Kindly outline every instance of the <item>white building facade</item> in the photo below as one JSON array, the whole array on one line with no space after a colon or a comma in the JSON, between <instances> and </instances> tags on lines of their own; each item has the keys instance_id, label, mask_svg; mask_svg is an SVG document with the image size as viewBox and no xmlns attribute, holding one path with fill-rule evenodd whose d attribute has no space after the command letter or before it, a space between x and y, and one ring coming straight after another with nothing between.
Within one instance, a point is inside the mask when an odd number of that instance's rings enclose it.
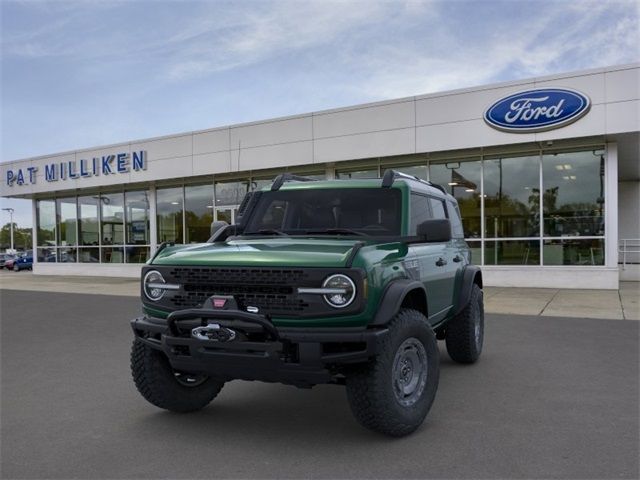
<instances>
[{"instance_id":1,"label":"white building facade","mask_svg":"<svg viewBox=\"0 0 640 480\"><path fill-rule=\"evenodd\" d=\"M0 164L1 196L33 199L34 274L136 276L161 242L194 243L207 241L212 220L232 221L246 191L270 184L275 175L284 171L320 178L367 178L380 176L390 167L444 185L458 200L464 220L465 237L473 251L473 260L483 266L486 285L501 286L617 289L620 280L640 280L640 181L640 64L631 64L444 92L92 148Z\"/></svg>"}]
</instances>

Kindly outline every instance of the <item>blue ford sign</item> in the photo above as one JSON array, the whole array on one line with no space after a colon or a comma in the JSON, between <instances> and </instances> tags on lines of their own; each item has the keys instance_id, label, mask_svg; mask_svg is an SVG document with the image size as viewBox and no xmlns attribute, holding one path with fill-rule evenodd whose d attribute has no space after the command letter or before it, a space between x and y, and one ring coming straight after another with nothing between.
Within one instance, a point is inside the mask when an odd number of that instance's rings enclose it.
<instances>
[{"instance_id":1,"label":"blue ford sign","mask_svg":"<svg viewBox=\"0 0 640 480\"><path fill-rule=\"evenodd\" d=\"M587 113L590 107L590 100L586 95L574 90L555 88L542 88L520 92L498 100L487 109L484 114L485 121L492 127L503 131L529 133L559 128L575 121Z\"/></svg>"}]
</instances>

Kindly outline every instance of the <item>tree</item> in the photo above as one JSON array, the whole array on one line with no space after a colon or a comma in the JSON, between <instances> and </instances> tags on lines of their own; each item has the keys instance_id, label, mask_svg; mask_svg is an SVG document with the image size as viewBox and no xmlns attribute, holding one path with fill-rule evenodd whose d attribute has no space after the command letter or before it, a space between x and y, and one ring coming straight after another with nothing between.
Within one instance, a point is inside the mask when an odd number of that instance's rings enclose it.
<instances>
[{"instance_id":1,"label":"tree","mask_svg":"<svg viewBox=\"0 0 640 480\"><path fill-rule=\"evenodd\" d=\"M32 230L29 228L19 228L14 221L14 248L20 250L28 250L32 248ZM8 221L0 230L0 248L4 250L9 249L11 244L10 235L11 225Z\"/></svg>"}]
</instances>

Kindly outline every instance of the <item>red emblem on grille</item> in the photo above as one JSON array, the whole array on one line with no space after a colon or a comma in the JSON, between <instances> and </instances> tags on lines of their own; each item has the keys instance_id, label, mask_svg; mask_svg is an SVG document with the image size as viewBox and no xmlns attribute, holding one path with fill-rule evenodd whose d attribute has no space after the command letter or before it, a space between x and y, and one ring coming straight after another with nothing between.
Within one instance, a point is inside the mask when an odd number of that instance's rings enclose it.
<instances>
[{"instance_id":1,"label":"red emblem on grille","mask_svg":"<svg viewBox=\"0 0 640 480\"><path fill-rule=\"evenodd\" d=\"M223 308L225 305L227 300L223 298L214 298L212 302L214 308Z\"/></svg>"}]
</instances>

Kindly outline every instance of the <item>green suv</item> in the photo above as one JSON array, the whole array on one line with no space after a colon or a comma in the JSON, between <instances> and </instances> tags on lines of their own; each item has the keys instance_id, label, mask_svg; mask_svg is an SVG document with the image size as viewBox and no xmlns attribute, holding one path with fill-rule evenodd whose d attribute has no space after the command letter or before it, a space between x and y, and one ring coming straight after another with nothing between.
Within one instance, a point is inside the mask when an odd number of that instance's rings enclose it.
<instances>
[{"instance_id":1,"label":"green suv","mask_svg":"<svg viewBox=\"0 0 640 480\"><path fill-rule=\"evenodd\" d=\"M202 409L220 392L225 382L236 379L278 382L306 388L325 383L345 385L349 403L357 420L367 428L393 436L408 435L421 425L435 398L439 377L439 352L436 339L444 340L451 359L461 363L474 363L482 351L484 320L481 270L472 264L456 200L440 186L389 169L382 179L315 181L285 173L276 177L271 187L248 193L239 208L235 226L214 221L211 238L206 244L186 245L163 244L142 271L141 297L144 315L130 322L135 336L130 362L135 383L143 397L158 407L181 413Z\"/></svg>"}]
</instances>

